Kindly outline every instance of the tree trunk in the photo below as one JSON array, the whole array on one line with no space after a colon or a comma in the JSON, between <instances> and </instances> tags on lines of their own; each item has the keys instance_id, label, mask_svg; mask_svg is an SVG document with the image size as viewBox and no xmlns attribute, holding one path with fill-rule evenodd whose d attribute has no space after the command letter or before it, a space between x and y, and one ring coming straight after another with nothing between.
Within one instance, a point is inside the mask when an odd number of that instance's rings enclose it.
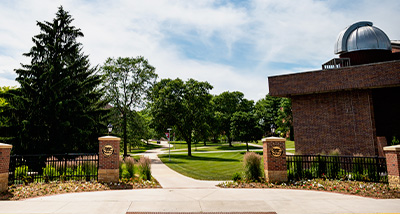
<instances>
[{"instance_id":1,"label":"tree trunk","mask_svg":"<svg viewBox=\"0 0 400 214\"><path fill-rule=\"evenodd\" d=\"M248 142L246 142L247 152L249 152Z\"/></svg>"},{"instance_id":2,"label":"tree trunk","mask_svg":"<svg viewBox=\"0 0 400 214\"><path fill-rule=\"evenodd\" d=\"M188 145L188 156L191 157L192 156L191 151L191 139L189 138L190 139L186 139L186 141Z\"/></svg>"},{"instance_id":3,"label":"tree trunk","mask_svg":"<svg viewBox=\"0 0 400 214\"><path fill-rule=\"evenodd\" d=\"M126 114L123 114L123 131L124 147L124 158L127 157L127 118Z\"/></svg>"},{"instance_id":4,"label":"tree trunk","mask_svg":"<svg viewBox=\"0 0 400 214\"><path fill-rule=\"evenodd\" d=\"M230 138L228 134L227 137L227 138L229 145L229 147L232 147L232 141L231 136Z\"/></svg>"}]
</instances>

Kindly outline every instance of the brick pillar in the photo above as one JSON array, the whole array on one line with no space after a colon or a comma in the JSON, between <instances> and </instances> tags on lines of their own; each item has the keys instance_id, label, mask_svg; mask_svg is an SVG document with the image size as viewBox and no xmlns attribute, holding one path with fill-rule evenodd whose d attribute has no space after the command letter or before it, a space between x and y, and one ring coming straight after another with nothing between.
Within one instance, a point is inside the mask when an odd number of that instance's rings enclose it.
<instances>
[{"instance_id":1,"label":"brick pillar","mask_svg":"<svg viewBox=\"0 0 400 214\"><path fill-rule=\"evenodd\" d=\"M98 138L99 142L99 158L98 181L100 182L119 182L119 164L120 142L120 138L111 136L107 136Z\"/></svg>"},{"instance_id":2,"label":"brick pillar","mask_svg":"<svg viewBox=\"0 0 400 214\"><path fill-rule=\"evenodd\" d=\"M9 172L10 154L12 146L12 145L0 143L0 192L2 192L7 191L8 187L8 178Z\"/></svg>"},{"instance_id":3,"label":"brick pillar","mask_svg":"<svg viewBox=\"0 0 400 214\"><path fill-rule=\"evenodd\" d=\"M399 187L400 189L400 145L394 145L396 146L392 146L384 147L383 149L385 153L387 166L388 176L389 186L394 187Z\"/></svg>"},{"instance_id":4,"label":"brick pillar","mask_svg":"<svg viewBox=\"0 0 400 214\"><path fill-rule=\"evenodd\" d=\"M276 137L270 137L262 139L263 143L263 149L264 169L265 173L266 181L271 183L278 182L287 182L287 173L286 156L285 139Z\"/></svg>"}]
</instances>

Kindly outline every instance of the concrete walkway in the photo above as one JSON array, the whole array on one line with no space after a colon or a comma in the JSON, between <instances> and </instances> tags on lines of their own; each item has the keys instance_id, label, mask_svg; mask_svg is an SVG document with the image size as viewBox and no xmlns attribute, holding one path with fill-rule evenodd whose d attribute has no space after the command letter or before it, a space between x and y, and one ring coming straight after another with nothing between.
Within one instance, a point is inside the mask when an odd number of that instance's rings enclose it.
<instances>
[{"instance_id":1,"label":"concrete walkway","mask_svg":"<svg viewBox=\"0 0 400 214\"><path fill-rule=\"evenodd\" d=\"M215 187L216 181L198 181L181 175L171 170L159 161L156 155L160 149L143 153L152 159L152 174L164 188L160 189L149 189L108 191L75 193L35 198L22 201L0 201L0 213L58 213L107 214L111 213L124 214L128 212L275 212L279 214L300 213L394 213L400 213L400 199L387 200L366 198L325 192L293 190L269 189L224 189Z\"/></svg>"}]
</instances>

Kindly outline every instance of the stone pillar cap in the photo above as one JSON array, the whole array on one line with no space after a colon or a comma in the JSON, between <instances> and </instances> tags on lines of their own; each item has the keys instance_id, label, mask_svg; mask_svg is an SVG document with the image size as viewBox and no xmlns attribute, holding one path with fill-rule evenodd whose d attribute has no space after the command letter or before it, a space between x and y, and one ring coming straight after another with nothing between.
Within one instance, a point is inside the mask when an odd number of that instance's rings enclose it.
<instances>
[{"instance_id":1,"label":"stone pillar cap","mask_svg":"<svg viewBox=\"0 0 400 214\"><path fill-rule=\"evenodd\" d=\"M275 137L266 137L268 138L264 138L263 137L262 142L267 141L267 142L274 141L286 141L286 139L285 138Z\"/></svg>"},{"instance_id":2,"label":"stone pillar cap","mask_svg":"<svg viewBox=\"0 0 400 214\"><path fill-rule=\"evenodd\" d=\"M400 145L396 145L392 146L388 146L383 148L384 151L400 151Z\"/></svg>"},{"instance_id":3,"label":"stone pillar cap","mask_svg":"<svg viewBox=\"0 0 400 214\"><path fill-rule=\"evenodd\" d=\"M104 137L99 137L98 140L115 140L113 141L121 140L121 138L113 136L102 136Z\"/></svg>"},{"instance_id":4,"label":"stone pillar cap","mask_svg":"<svg viewBox=\"0 0 400 214\"><path fill-rule=\"evenodd\" d=\"M0 148L10 148L11 150L12 146L13 145L8 144L0 143Z\"/></svg>"}]
</instances>

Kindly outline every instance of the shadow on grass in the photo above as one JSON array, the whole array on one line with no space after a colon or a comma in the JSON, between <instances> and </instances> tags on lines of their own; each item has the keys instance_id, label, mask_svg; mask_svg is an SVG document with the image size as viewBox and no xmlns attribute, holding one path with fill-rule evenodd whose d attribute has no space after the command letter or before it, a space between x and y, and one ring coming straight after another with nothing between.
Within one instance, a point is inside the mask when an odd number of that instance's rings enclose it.
<instances>
[{"instance_id":1,"label":"shadow on grass","mask_svg":"<svg viewBox=\"0 0 400 214\"><path fill-rule=\"evenodd\" d=\"M167 162L167 163L172 164L177 164L184 163L190 161L206 161L225 162L240 162L239 160L231 158L227 158L209 157L197 156L194 154L193 156L181 155L171 155L171 162ZM168 155L160 155L159 158L164 159L168 159ZM185 160L187 161L184 161Z\"/></svg>"}]
</instances>

